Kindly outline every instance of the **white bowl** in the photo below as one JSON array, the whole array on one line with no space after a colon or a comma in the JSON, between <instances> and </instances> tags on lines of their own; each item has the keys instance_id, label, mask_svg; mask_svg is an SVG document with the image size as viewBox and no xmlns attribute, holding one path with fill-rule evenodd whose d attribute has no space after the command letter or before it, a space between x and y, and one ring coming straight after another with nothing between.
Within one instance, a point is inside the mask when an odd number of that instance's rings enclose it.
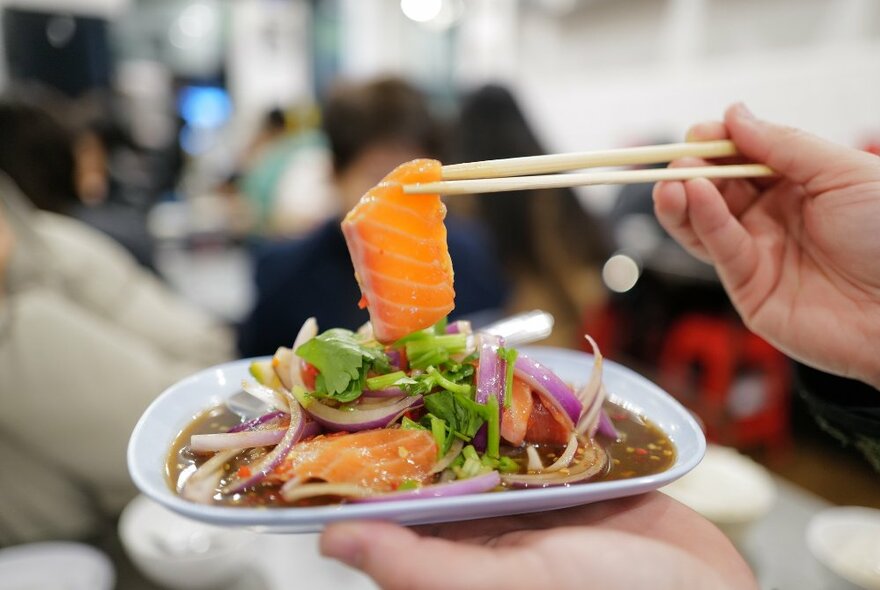
<instances>
[{"instance_id":1,"label":"white bowl","mask_svg":"<svg viewBox=\"0 0 880 590\"><path fill-rule=\"evenodd\" d=\"M246 570L251 558L255 534L246 531L209 525L179 516L142 495L132 500L124 510L119 520L119 533L124 549L132 561L146 577L158 584L174 589L214 589L232 585Z\"/></svg>"},{"instance_id":2,"label":"white bowl","mask_svg":"<svg viewBox=\"0 0 880 590\"><path fill-rule=\"evenodd\" d=\"M90 546L79 543L67 542L41 542L15 546L0 550L0 588L13 589L63 588L70 590L112 590L115 583L115 573L110 559L100 551Z\"/></svg>"},{"instance_id":3,"label":"white bowl","mask_svg":"<svg viewBox=\"0 0 880 590\"><path fill-rule=\"evenodd\" d=\"M807 543L815 558L824 565L828 572L833 572L838 578L833 581L835 588L862 588L870 590L880 590L880 510L862 507L835 507L824 510L812 518L807 530Z\"/></svg>"},{"instance_id":4,"label":"white bowl","mask_svg":"<svg viewBox=\"0 0 880 590\"><path fill-rule=\"evenodd\" d=\"M774 504L777 494L775 485L767 470L749 458L728 447L709 445L701 464L689 473L661 490L699 513L719 527L734 543L741 544L749 528L768 513Z\"/></svg>"}]
</instances>

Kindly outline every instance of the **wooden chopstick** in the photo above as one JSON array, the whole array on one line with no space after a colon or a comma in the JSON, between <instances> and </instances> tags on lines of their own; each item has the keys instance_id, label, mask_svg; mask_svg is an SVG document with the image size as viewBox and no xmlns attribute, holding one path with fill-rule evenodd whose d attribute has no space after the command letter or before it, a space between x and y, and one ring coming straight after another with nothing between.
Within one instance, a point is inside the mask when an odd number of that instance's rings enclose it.
<instances>
[{"instance_id":1,"label":"wooden chopstick","mask_svg":"<svg viewBox=\"0 0 880 590\"><path fill-rule=\"evenodd\" d=\"M757 164L732 165L696 167L605 171L567 174L552 174L536 176L523 176L500 178L490 178L467 180L455 180L406 185L402 187L405 194L438 194L447 195L470 194L525 190L560 188L604 184L626 184L649 183L666 180L686 180L698 178L748 178L772 176L776 173L769 167Z\"/></svg>"},{"instance_id":2,"label":"wooden chopstick","mask_svg":"<svg viewBox=\"0 0 880 590\"><path fill-rule=\"evenodd\" d=\"M717 140L713 141L680 143L596 151L557 154L484 161L448 165L442 166L442 180L456 180L509 177L577 170L592 167L623 166L669 162L684 157L713 158L736 156L737 152L735 145L729 140Z\"/></svg>"}]
</instances>

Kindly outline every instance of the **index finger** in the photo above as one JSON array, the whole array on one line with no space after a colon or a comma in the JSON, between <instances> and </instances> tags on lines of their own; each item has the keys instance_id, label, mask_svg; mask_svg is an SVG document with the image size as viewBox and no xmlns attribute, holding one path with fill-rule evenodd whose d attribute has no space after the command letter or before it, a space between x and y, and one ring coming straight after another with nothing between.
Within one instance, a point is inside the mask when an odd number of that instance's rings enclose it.
<instances>
[{"instance_id":1,"label":"index finger","mask_svg":"<svg viewBox=\"0 0 880 590\"><path fill-rule=\"evenodd\" d=\"M686 141L704 141L729 139L730 135L725 124L720 121L711 121L698 123L689 128L686 134Z\"/></svg>"}]
</instances>

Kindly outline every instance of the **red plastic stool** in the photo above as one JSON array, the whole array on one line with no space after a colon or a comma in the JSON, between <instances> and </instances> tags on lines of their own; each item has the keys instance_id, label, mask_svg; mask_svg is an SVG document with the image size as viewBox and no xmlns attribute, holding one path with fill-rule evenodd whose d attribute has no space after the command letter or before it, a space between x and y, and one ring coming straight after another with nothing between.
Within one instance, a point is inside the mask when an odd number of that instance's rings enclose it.
<instances>
[{"instance_id":1,"label":"red plastic stool","mask_svg":"<svg viewBox=\"0 0 880 590\"><path fill-rule=\"evenodd\" d=\"M707 437L712 441L741 448L765 445L769 448L787 447L789 436L790 368L786 358L766 342L735 321L720 317L693 314L684 316L673 323L666 335L659 362L661 383L685 405L698 414L705 424Z\"/></svg>"}]
</instances>

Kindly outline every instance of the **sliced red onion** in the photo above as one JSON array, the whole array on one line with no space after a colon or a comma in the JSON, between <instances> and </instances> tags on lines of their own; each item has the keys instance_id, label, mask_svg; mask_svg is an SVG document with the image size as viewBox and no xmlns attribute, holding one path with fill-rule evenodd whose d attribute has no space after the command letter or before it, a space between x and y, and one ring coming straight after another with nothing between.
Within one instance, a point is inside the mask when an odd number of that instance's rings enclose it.
<instances>
[{"instance_id":1,"label":"sliced red onion","mask_svg":"<svg viewBox=\"0 0 880 590\"><path fill-rule=\"evenodd\" d=\"M515 376L529 384L534 392L538 394L545 406L552 405L560 416L567 419L566 427L572 431L583 409L581 402L570 388L554 373L547 368L528 357L523 355L517 355L514 372Z\"/></svg>"},{"instance_id":2,"label":"sliced red onion","mask_svg":"<svg viewBox=\"0 0 880 590\"><path fill-rule=\"evenodd\" d=\"M584 481L599 474L605 469L607 462L607 455L603 449L593 441L589 441L584 449L583 455L568 467L552 473L518 474L502 474L501 478L504 483L512 487L531 488L535 487L539 488L563 485Z\"/></svg>"},{"instance_id":3,"label":"sliced red onion","mask_svg":"<svg viewBox=\"0 0 880 590\"><path fill-rule=\"evenodd\" d=\"M271 361L272 367L284 387L289 390L292 384L291 379L291 369L293 353L291 349L284 347L278 347Z\"/></svg>"},{"instance_id":4,"label":"sliced red onion","mask_svg":"<svg viewBox=\"0 0 880 590\"><path fill-rule=\"evenodd\" d=\"M449 451L441 458L438 461L431 470L430 474L439 473L448 467L460 453L464 445L462 440L456 438L451 445Z\"/></svg>"},{"instance_id":5,"label":"sliced red onion","mask_svg":"<svg viewBox=\"0 0 880 590\"><path fill-rule=\"evenodd\" d=\"M400 349L390 348L386 349L385 353L389 360L389 364L392 370L403 370L402 355Z\"/></svg>"},{"instance_id":6,"label":"sliced red onion","mask_svg":"<svg viewBox=\"0 0 880 590\"><path fill-rule=\"evenodd\" d=\"M503 339L497 336L486 334L481 334L479 364L477 368L475 401L482 404L486 404L491 396L498 400L499 413L503 404L505 381L506 362L499 357L498 349L504 345Z\"/></svg>"},{"instance_id":7,"label":"sliced red onion","mask_svg":"<svg viewBox=\"0 0 880 590\"><path fill-rule=\"evenodd\" d=\"M359 409L355 408L344 410L330 407L316 400L309 404L304 410L317 421L329 430L338 431L354 432L364 430L383 428L394 422L406 411L422 404L422 396L408 396L389 404L373 405L368 409Z\"/></svg>"},{"instance_id":8,"label":"sliced red onion","mask_svg":"<svg viewBox=\"0 0 880 590\"><path fill-rule=\"evenodd\" d=\"M532 472L540 472L544 470L544 467L536 448L534 445L526 445L526 453L528 458L527 469Z\"/></svg>"},{"instance_id":9,"label":"sliced red onion","mask_svg":"<svg viewBox=\"0 0 880 590\"><path fill-rule=\"evenodd\" d=\"M201 434L192 436L189 448L195 453L214 452L231 449L243 449L277 445L282 441L287 431L287 428L270 429L243 431L232 433ZM318 434L321 430L320 425L313 421L309 421L304 425L300 440Z\"/></svg>"},{"instance_id":10,"label":"sliced red onion","mask_svg":"<svg viewBox=\"0 0 880 590\"><path fill-rule=\"evenodd\" d=\"M386 493L354 498L352 502L365 503L440 497L446 497L487 492L499 486L501 482L501 477L497 471L492 471L467 479L463 479L437 484L425 486L410 490Z\"/></svg>"},{"instance_id":11,"label":"sliced red onion","mask_svg":"<svg viewBox=\"0 0 880 590\"><path fill-rule=\"evenodd\" d=\"M602 370L603 358L596 342L591 336L585 335L586 340L590 343L594 357L594 366L589 381L583 387L578 390L576 395L583 405L582 412L575 421L577 425L576 429L579 434L593 436L598 425L599 413L604 398L602 386Z\"/></svg>"},{"instance_id":12,"label":"sliced red onion","mask_svg":"<svg viewBox=\"0 0 880 590\"><path fill-rule=\"evenodd\" d=\"M284 412L277 410L275 411L269 412L251 420L239 424L234 426L227 431L229 433L233 433L252 430L273 420L287 415L286 411Z\"/></svg>"},{"instance_id":13,"label":"sliced red onion","mask_svg":"<svg viewBox=\"0 0 880 590\"><path fill-rule=\"evenodd\" d=\"M449 323L446 328L446 334L472 334L471 322L464 320L459 320L454 322Z\"/></svg>"},{"instance_id":14,"label":"sliced red onion","mask_svg":"<svg viewBox=\"0 0 880 590\"><path fill-rule=\"evenodd\" d=\"M592 438L595 434L598 427L599 418L606 395L604 385L600 383L599 391L588 410L584 412L579 421L576 428L578 433Z\"/></svg>"},{"instance_id":15,"label":"sliced red onion","mask_svg":"<svg viewBox=\"0 0 880 590\"><path fill-rule=\"evenodd\" d=\"M217 453L198 468L184 483L180 493L182 497L191 501L204 504L211 504L224 472L224 466L239 453L241 449L232 449Z\"/></svg>"},{"instance_id":16,"label":"sliced red onion","mask_svg":"<svg viewBox=\"0 0 880 590\"><path fill-rule=\"evenodd\" d=\"M621 437L609 415L604 408L600 412L597 430L598 433L609 438L617 440Z\"/></svg>"},{"instance_id":17,"label":"sliced red onion","mask_svg":"<svg viewBox=\"0 0 880 590\"><path fill-rule=\"evenodd\" d=\"M268 453L258 461L256 465L252 466L250 476L236 479L229 483L223 488L222 493L227 494L238 493L261 482L286 456L295 443L299 441L304 432L306 421L299 403L291 397L289 403L290 423L281 441Z\"/></svg>"},{"instance_id":18,"label":"sliced red onion","mask_svg":"<svg viewBox=\"0 0 880 590\"><path fill-rule=\"evenodd\" d=\"M364 389L362 393L362 397L367 398L389 398L405 396L408 394L399 387L390 387L388 388L376 390Z\"/></svg>"},{"instance_id":19,"label":"sliced red onion","mask_svg":"<svg viewBox=\"0 0 880 590\"><path fill-rule=\"evenodd\" d=\"M545 469L544 472L551 472L558 471L569 466L574 458L578 445L578 439L576 433L572 433L566 448L557 460Z\"/></svg>"},{"instance_id":20,"label":"sliced red onion","mask_svg":"<svg viewBox=\"0 0 880 590\"><path fill-rule=\"evenodd\" d=\"M271 408L287 412L288 410L288 403L285 397L281 392L253 381L242 380L242 389L247 393L261 401Z\"/></svg>"},{"instance_id":21,"label":"sliced red onion","mask_svg":"<svg viewBox=\"0 0 880 590\"><path fill-rule=\"evenodd\" d=\"M481 453L485 452L487 446L488 438L488 429L487 424L483 423L479 428L472 439L471 444L474 446L475 450Z\"/></svg>"},{"instance_id":22,"label":"sliced red onion","mask_svg":"<svg viewBox=\"0 0 880 590\"><path fill-rule=\"evenodd\" d=\"M287 431L286 427L277 429L255 430L231 433L197 434L192 436L189 447L192 452L199 453L214 452L231 449L242 449L278 445Z\"/></svg>"},{"instance_id":23,"label":"sliced red onion","mask_svg":"<svg viewBox=\"0 0 880 590\"><path fill-rule=\"evenodd\" d=\"M315 337L318 333L318 325L315 317L309 317L302 325L295 339L291 350L291 354L289 366L289 380L291 384L289 388L294 386L305 387L301 371L302 360L295 352L301 345Z\"/></svg>"},{"instance_id":24,"label":"sliced red onion","mask_svg":"<svg viewBox=\"0 0 880 590\"><path fill-rule=\"evenodd\" d=\"M327 496L336 496L346 498L359 498L375 493L368 488L351 484L318 482L316 483L302 483L298 485L286 486L282 493L282 497L289 502L294 502L308 498Z\"/></svg>"}]
</instances>

